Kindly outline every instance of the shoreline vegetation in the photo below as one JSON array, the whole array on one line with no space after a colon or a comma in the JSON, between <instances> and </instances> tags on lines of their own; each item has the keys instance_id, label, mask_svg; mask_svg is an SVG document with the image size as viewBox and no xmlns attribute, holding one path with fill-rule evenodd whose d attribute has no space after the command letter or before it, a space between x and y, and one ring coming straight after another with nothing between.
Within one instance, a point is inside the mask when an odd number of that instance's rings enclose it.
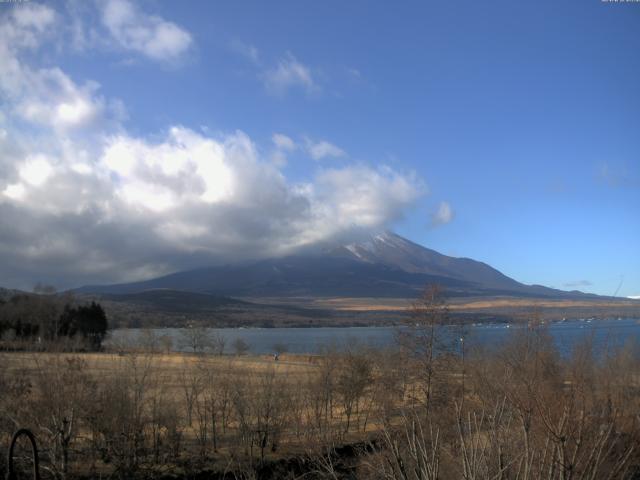
<instances>
[{"instance_id":1,"label":"shoreline vegetation","mask_svg":"<svg viewBox=\"0 0 640 480\"><path fill-rule=\"evenodd\" d=\"M40 447L43 478L68 479L100 478L339 479L393 480L452 479L631 479L640 474L640 347L635 341L597 352L592 339L587 337L566 356L559 353L539 312L531 311L526 328L513 329L505 343L490 349L465 347L465 328L461 324L456 336L442 336L439 326L452 323L450 307L437 287L431 287L410 306L411 323L391 348L378 349L354 343L341 350L327 348L318 355L293 355L280 348L277 356L248 355L247 345L233 344L234 355L224 354L224 339L200 338L201 328L189 329L183 341L191 341L192 353L172 353L160 341L138 351L73 352L67 339L42 344L41 351L0 351L0 448L5 449L13 430L26 427L34 432ZM22 471L31 467L23 461L25 445L20 445L16 457ZM203 341L212 342L210 353L203 353ZM2 456L0 474L7 468Z\"/></svg>"},{"instance_id":2,"label":"shoreline vegetation","mask_svg":"<svg viewBox=\"0 0 640 480\"><path fill-rule=\"evenodd\" d=\"M240 304L224 306L211 306L184 308L168 307L152 298L141 301L115 301L106 297L90 296L86 299L98 301L108 309L114 328L150 328L179 327L194 324L217 328L250 327L274 328L289 327L297 328L379 326L393 326L406 324L411 318L411 304L414 299L400 298L325 298L313 297L285 298L243 298ZM595 318L640 318L640 301L627 299L589 300L574 301L537 298L496 298L449 299L449 316L455 323L527 323L533 310L545 321L568 319Z\"/></svg>"},{"instance_id":3,"label":"shoreline vegetation","mask_svg":"<svg viewBox=\"0 0 640 480\"><path fill-rule=\"evenodd\" d=\"M108 313L110 328L175 328L193 326L204 326L212 328L258 327L263 328L277 328L397 326L411 322L411 305L414 300L409 298L333 297L259 297L233 298L163 289L157 289L133 295L113 296L88 295L71 293L36 295L23 292L6 291L0 297L0 338L5 330L2 315L3 306L17 298L27 307L33 302L33 311L42 310L44 305L57 314L66 305L83 305L98 304ZM640 300L605 297L598 299L570 299L495 297L448 297L448 315L453 323L527 323L533 311L544 321L589 319L630 318L640 319Z\"/></svg>"},{"instance_id":4,"label":"shoreline vegetation","mask_svg":"<svg viewBox=\"0 0 640 480\"><path fill-rule=\"evenodd\" d=\"M336 329L360 328L364 329L376 327L404 327L409 322L405 321L401 322L371 324L354 324L342 323L335 325L331 324L323 325L311 325L305 324L283 327L271 325L247 325L221 327L215 326L203 326L199 328L242 330L259 329L273 329L275 330L284 328L307 329L338 328ZM469 321L475 319L476 321L472 323L462 320L455 321L441 326L448 327L453 327L461 325L472 326L511 325L520 327L527 326L528 320L524 317L517 321L500 317L489 317L485 318L469 317ZM571 321L588 321L586 322L620 319L636 320L640 321L640 314L638 315L625 316L605 315L594 315L581 317L573 316L569 317L546 319L542 319L542 322L551 325ZM160 330L164 329L181 328L189 328L193 326L191 323L183 327L155 327L139 326L124 327L123 330L137 330L142 331L152 329Z\"/></svg>"}]
</instances>

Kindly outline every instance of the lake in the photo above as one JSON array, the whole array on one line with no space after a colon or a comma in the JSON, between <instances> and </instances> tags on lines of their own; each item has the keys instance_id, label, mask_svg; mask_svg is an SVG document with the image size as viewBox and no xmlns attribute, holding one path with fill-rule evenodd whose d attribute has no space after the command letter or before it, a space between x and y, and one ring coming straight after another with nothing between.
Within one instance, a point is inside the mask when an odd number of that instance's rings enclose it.
<instances>
[{"instance_id":1,"label":"lake","mask_svg":"<svg viewBox=\"0 0 640 480\"><path fill-rule=\"evenodd\" d=\"M390 346L394 344L399 327L390 327L333 327L311 328L215 328L207 329L210 333L220 335L226 339L225 353L233 353L232 343L237 339L241 339L248 343L252 354L266 354L273 353L275 344L282 344L292 353L317 353L325 346L331 345L342 348L350 344L357 343L380 347ZM594 345L598 348L622 346L626 341L640 341L640 321L635 319L617 319L589 320L585 319L548 323L548 330L561 353L565 354L571 351L574 345L589 337L593 339ZM506 324L483 324L466 326L465 345L469 348L478 345L488 347L499 346L515 331L527 327L522 325ZM141 346L144 336L144 330L132 329L117 329L112 331L105 344L123 344L133 346ZM172 338L173 349L177 351L188 351L189 347L183 346L181 328L164 328L162 329L149 329L157 336L167 335Z\"/></svg>"}]
</instances>

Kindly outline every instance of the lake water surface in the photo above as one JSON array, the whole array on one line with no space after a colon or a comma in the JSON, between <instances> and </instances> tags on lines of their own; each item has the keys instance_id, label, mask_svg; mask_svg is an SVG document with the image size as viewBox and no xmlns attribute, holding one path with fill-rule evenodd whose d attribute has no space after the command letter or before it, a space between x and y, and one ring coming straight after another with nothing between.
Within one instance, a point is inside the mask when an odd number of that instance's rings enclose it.
<instances>
[{"instance_id":1,"label":"lake water surface","mask_svg":"<svg viewBox=\"0 0 640 480\"><path fill-rule=\"evenodd\" d=\"M285 345L290 353L318 353L323 347L330 346L341 348L354 343L364 344L379 347L391 346L395 343L398 330L404 327L333 327L311 328L212 328L207 330L211 333L220 335L226 339L225 351L232 354L234 341L239 338L248 343L253 354L273 353L275 344ZM548 330L561 353L565 354L570 352L574 346L587 338L591 338L596 348L617 347L629 341L640 342L640 321L635 319L612 319L594 320L572 320L548 323ZM465 326L465 349L478 345L490 348L500 346L512 333L527 326L509 324L484 324ZM107 343L140 346L145 335L143 330L131 329L117 329L112 332ZM179 351L189 351L183 340L182 328L150 329L156 337L166 335L172 338L173 349Z\"/></svg>"}]
</instances>

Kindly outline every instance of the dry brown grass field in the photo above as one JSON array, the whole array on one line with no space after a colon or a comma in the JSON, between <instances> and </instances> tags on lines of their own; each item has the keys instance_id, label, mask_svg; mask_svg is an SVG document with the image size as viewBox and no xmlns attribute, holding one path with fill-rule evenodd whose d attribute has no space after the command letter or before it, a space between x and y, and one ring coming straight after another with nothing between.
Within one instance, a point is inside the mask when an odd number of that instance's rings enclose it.
<instances>
[{"instance_id":1,"label":"dry brown grass field","mask_svg":"<svg viewBox=\"0 0 640 480\"><path fill-rule=\"evenodd\" d=\"M518 331L506 344L491 351L468 351L465 355L441 353L443 346L432 326L438 310L422 310L424 322L407 334L394 350L378 351L360 347L313 356L284 354L277 363L271 356L226 356L148 352L100 353L43 352L0 352L0 447L6 447L11 431L25 426L35 433L41 448L44 478L193 478L205 471L211 478L424 479L448 478L557 479L634 478L640 471L640 350L633 343L599 358L587 341L566 358L561 358L543 326Z\"/></svg>"},{"instance_id":2,"label":"dry brown grass field","mask_svg":"<svg viewBox=\"0 0 640 480\"><path fill-rule=\"evenodd\" d=\"M377 428L372 412L372 398L365 399L365 393L376 374L372 363L358 352L361 371L350 372L344 379L330 378L343 360L337 356L326 357L284 354L276 362L272 356L225 356L147 352L107 353L1 352L0 357L3 384L9 392L0 406L5 422L3 445L13 427L27 426L35 432L51 460L53 476L61 476L71 463L55 466L60 437L51 427L68 421L76 424L68 434L74 446L69 452L94 452L90 455L75 456L74 472L86 475L113 473L114 467L128 474L134 469L127 458L127 450L136 451L137 435L153 437L141 442L154 451L155 461L178 468L179 458L192 460L194 465L223 465L238 461L238 457L256 456L262 462L294 455L306 455L317 445L360 441ZM103 425L108 416L121 425ZM131 434L119 448L112 444ZM80 414L87 418L79 422Z\"/></svg>"},{"instance_id":3,"label":"dry brown grass field","mask_svg":"<svg viewBox=\"0 0 640 480\"><path fill-rule=\"evenodd\" d=\"M559 320L563 318L610 318L615 317L640 318L640 301L628 299L558 299L536 298L494 297L450 298L448 307L451 314L472 321L481 321L489 318L516 321L525 321L529 319L532 311L536 310L541 317L550 320ZM366 314L387 314L389 319L405 318L410 312L413 299L365 297L351 298L297 297L295 298L252 298L251 300L259 303L289 305L328 311L361 314L366 318ZM379 317L370 317L373 323L381 321Z\"/></svg>"},{"instance_id":4,"label":"dry brown grass field","mask_svg":"<svg viewBox=\"0 0 640 480\"><path fill-rule=\"evenodd\" d=\"M559 308L568 309L576 307L627 308L638 308L638 303L632 300L621 299L617 300L577 300L533 298L529 299L525 298L499 297L473 299L475 298L450 299L449 310L473 311L477 309L510 308L525 308L530 309L534 307L545 308ZM318 298L301 300L304 304L321 308L334 308L338 310L356 311L377 310L408 310L413 300L404 298L368 298Z\"/></svg>"}]
</instances>

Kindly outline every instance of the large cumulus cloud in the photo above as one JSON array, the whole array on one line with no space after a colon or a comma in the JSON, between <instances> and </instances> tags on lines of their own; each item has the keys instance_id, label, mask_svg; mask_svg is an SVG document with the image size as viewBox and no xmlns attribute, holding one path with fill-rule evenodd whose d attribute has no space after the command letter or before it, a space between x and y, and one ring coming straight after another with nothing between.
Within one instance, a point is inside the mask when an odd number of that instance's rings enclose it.
<instances>
[{"instance_id":1,"label":"large cumulus cloud","mask_svg":"<svg viewBox=\"0 0 640 480\"><path fill-rule=\"evenodd\" d=\"M419 179L384 166L374 167L362 164L319 170L304 183L292 183L243 131L207 135L177 124L150 138L129 134L122 121L124 109L117 100L101 97L99 82L79 84L58 67L37 68L25 61L55 30L59 17L52 9L41 5L16 6L0 21L0 61L7 66L0 73L0 93L4 101L0 118L0 284L25 288L40 280L63 287L85 283L133 280L202 265L291 253L301 248L338 238L356 230L382 228L398 217L424 191Z\"/></svg>"}]
</instances>

